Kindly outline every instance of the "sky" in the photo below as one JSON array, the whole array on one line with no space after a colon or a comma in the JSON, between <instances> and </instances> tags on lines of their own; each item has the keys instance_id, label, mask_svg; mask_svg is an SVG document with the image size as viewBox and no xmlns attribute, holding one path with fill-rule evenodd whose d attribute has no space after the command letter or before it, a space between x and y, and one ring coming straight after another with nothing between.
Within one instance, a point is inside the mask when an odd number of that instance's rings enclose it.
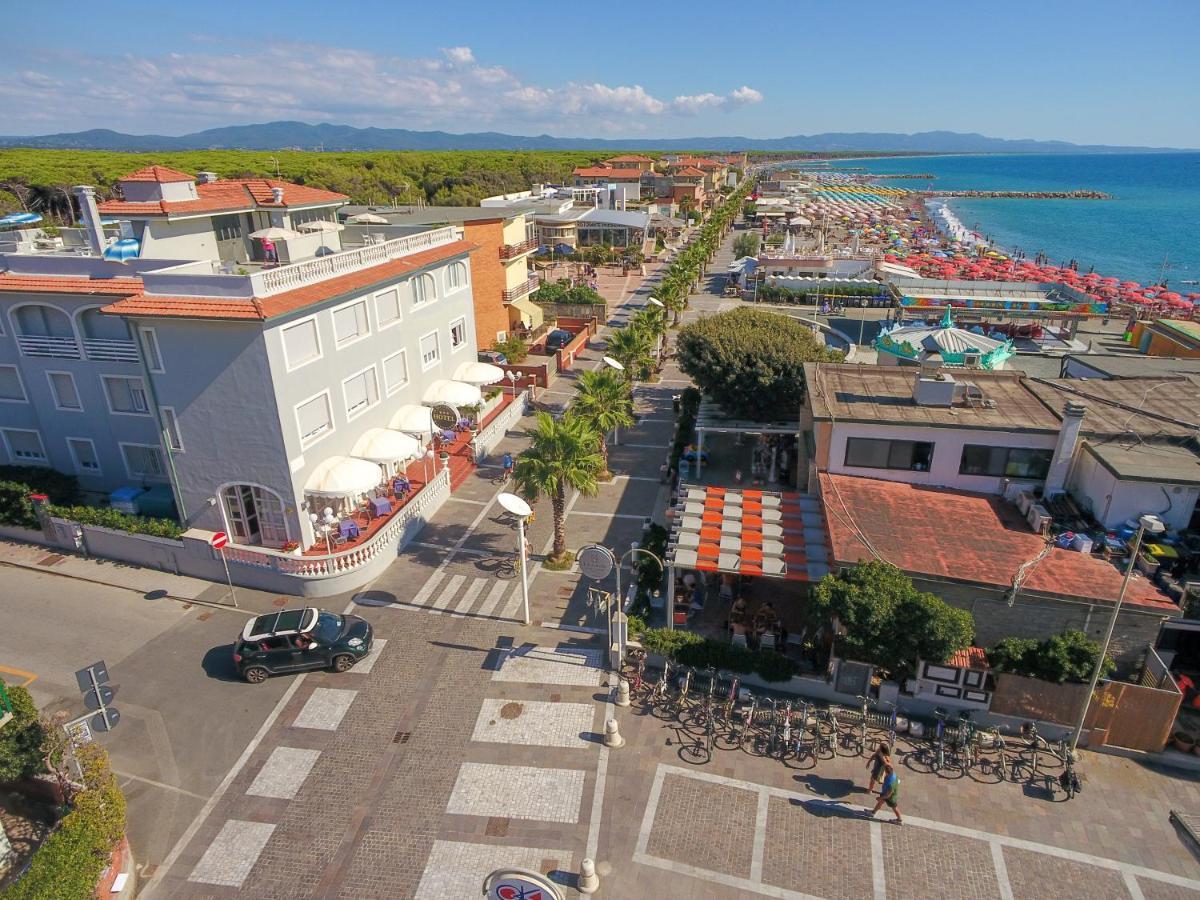
<instances>
[{"instance_id":1,"label":"sky","mask_svg":"<svg viewBox=\"0 0 1200 900\"><path fill-rule=\"evenodd\" d=\"M1193 55L1200 24L1199 0L1013 0L997 3L794 0L746 4L692 0L688 3L456 2L289 0L285 3L107 1L102 4L50 4L0 0L5 75L0 80L0 134L25 135L103 127L133 133L180 134L212 127L287 119L388 128L616 138L720 136L773 137L841 131L911 132L944 130L1073 142L1200 148L1200 76Z\"/></svg>"}]
</instances>

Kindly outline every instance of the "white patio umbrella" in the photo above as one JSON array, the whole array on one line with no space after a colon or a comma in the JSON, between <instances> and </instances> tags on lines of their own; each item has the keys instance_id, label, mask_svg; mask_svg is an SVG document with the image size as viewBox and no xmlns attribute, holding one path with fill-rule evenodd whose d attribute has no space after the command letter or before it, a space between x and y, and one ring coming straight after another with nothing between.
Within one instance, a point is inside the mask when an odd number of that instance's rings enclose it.
<instances>
[{"instance_id":1,"label":"white patio umbrella","mask_svg":"<svg viewBox=\"0 0 1200 900\"><path fill-rule=\"evenodd\" d=\"M249 234L249 238L264 240L285 240L298 237L299 233L295 231L275 226L264 228Z\"/></svg>"},{"instance_id":2,"label":"white patio umbrella","mask_svg":"<svg viewBox=\"0 0 1200 900\"><path fill-rule=\"evenodd\" d=\"M370 213L362 213L349 217L347 220L348 223L357 224L376 224L385 225L390 224L389 220L381 216Z\"/></svg>"},{"instance_id":3,"label":"white patio umbrella","mask_svg":"<svg viewBox=\"0 0 1200 900\"><path fill-rule=\"evenodd\" d=\"M389 428L412 434L427 434L433 431L432 411L429 407L413 404L403 404L392 417L389 423Z\"/></svg>"},{"instance_id":4,"label":"white patio umbrella","mask_svg":"<svg viewBox=\"0 0 1200 900\"><path fill-rule=\"evenodd\" d=\"M363 433L354 446L351 453L355 457L378 463L388 463L404 461L417 457L423 448L416 439L400 431L387 428L372 428Z\"/></svg>"},{"instance_id":5,"label":"white patio umbrella","mask_svg":"<svg viewBox=\"0 0 1200 900\"><path fill-rule=\"evenodd\" d=\"M473 385L489 385L503 380L505 376L504 370L494 365L476 361L467 361L458 366L454 373L454 379L458 381Z\"/></svg>"},{"instance_id":6,"label":"white patio umbrella","mask_svg":"<svg viewBox=\"0 0 1200 900\"><path fill-rule=\"evenodd\" d=\"M381 477L380 469L376 463L352 457L336 456L326 459L315 467L305 486L304 493L324 497L353 497L371 490L379 484Z\"/></svg>"},{"instance_id":7,"label":"white patio umbrella","mask_svg":"<svg viewBox=\"0 0 1200 900\"><path fill-rule=\"evenodd\" d=\"M477 405L482 402L482 393L478 386L454 380L440 379L432 383L426 391L423 397L423 402L427 404L445 403L457 407Z\"/></svg>"}]
</instances>

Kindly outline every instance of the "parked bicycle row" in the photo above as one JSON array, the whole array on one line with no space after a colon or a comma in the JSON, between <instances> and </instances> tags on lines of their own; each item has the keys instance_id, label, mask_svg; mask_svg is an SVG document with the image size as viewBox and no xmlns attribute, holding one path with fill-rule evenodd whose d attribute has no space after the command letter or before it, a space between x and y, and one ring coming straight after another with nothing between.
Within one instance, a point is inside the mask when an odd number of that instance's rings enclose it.
<instances>
[{"instance_id":1,"label":"parked bicycle row","mask_svg":"<svg viewBox=\"0 0 1200 900\"><path fill-rule=\"evenodd\" d=\"M738 676L711 668L699 670L667 662L658 679L646 678L645 653L633 652L624 671L632 697L658 719L677 722L686 738L680 749L680 757L693 764L707 764L715 750L738 751L778 760L790 768L811 769L823 759L881 754L901 762L914 771L952 778L967 776L982 782L1043 782L1049 792L1062 791L1070 800L1080 788L1075 756L1066 737L1052 744L1039 735L1033 723L1027 723L1012 737L1004 726L985 728L976 725L965 711L952 718L946 710L936 709L931 723L902 716L894 703L875 704L860 694L857 708L823 705L803 699L782 699L763 692L755 693L743 687Z\"/></svg>"}]
</instances>

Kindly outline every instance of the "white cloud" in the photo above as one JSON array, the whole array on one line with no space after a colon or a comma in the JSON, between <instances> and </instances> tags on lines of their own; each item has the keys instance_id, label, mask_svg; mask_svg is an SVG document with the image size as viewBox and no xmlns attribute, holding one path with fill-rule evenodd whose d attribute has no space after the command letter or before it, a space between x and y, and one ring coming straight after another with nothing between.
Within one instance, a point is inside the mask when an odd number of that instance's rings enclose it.
<instances>
[{"instance_id":1,"label":"white cloud","mask_svg":"<svg viewBox=\"0 0 1200 900\"><path fill-rule=\"evenodd\" d=\"M443 47L438 56L409 58L317 44L283 44L216 47L199 41L192 52L144 56L79 55L41 48L28 51L30 59L15 62L21 77L0 83L0 119L25 126L11 131L73 130L101 126L130 131L179 132L229 124L285 119L419 129L523 131L529 129L627 133L642 130L647 121L665 115L698 115L763 100L761 93L744 86L725 96L709 92L677 96L673 101L660 100L640 85L611 85L599 82L567 82L556 86L528 83L504 66L480 64L469 46Z\"/></svg>"}]
</instances>

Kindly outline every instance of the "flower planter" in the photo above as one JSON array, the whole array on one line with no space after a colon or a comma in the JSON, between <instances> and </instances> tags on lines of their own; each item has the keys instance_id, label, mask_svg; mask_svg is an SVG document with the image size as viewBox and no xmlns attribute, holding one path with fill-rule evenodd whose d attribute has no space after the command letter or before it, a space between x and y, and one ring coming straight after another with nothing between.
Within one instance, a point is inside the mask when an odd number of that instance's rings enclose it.
<instances>
[{"instance_id":1,"label":"flower planter","mask_svg":"<svg viewBox=\"0 0 1200 900\"><path fill-rule=\"evenodd\" d=\"M1184 732L1177 731L1172 734L1172 745L1178 750L1185 753L1194 752L1196 747L1196 741L1192 736Z\"/></svg>"}]
</instances>

